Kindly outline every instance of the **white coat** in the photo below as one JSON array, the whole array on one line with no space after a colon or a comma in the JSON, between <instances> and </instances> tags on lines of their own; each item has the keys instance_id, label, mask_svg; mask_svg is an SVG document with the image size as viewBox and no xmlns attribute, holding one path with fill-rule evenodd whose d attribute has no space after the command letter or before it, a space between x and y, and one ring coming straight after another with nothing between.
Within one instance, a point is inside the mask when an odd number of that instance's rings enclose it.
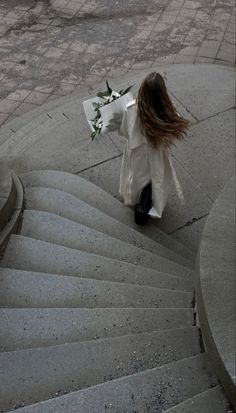
<instances>
[{"instance_id":1,"label":"white coat","mask_svg":"<svg viewBox=\"0 0 236 413\"><path fill-rule=\"evenodd\" d=\"M173 184L175 185L178 195L182 198L182 192L174 169L172 163L170 151L163 147L155 149L150 145L141 130L140 123L137 113L137 105L135 99L127 104L119 131L119 134L124 136L128 139L125 144L120 176L120 186L119 191L124 200L124 204L132 206L139 202L142 189L151 181L152 187L152 202L153 206L149 213L152 217L159 218L161 217Z\"/></svg>"}]
</instances>

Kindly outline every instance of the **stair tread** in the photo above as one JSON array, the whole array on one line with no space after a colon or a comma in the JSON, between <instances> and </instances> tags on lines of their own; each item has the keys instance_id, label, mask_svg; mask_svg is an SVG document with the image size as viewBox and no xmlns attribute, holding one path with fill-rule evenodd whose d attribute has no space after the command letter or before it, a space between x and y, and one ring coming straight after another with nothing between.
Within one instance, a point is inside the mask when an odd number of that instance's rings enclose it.
<instances>
[{"instance_id":1,"label":"stair tread","mask_svg":"<svg viewBox=\"0 0 236 413\"><path fill-rule=\"evenodd\" d=\"M165 272L187 277L193 274L193 270L174 262L170 259L161 257L150 252L134 246L103 233L87 227L83 225L70 220L48 212L31 210L24 210L23 221L21 228L21 234L24 236L60 245L74 249L123 261L149 268L161 270Z\"/></svg>"},{"instance_id":2,"label":"stair tread","mask_svg":"<svg viewBox=\"0 0 236 413\"><path fill-rule=\"evenodd\" d=\"M10 150L12 148L20 146L23 139L27 141L27 137L32 143L32 128L34 131L34 135L39 136L59 126L63 127L69 121L78 120L78 115L80 118L80 124L87 125L82 104L86 97L90 95L87 89L83 98L79 98L76 95L67 97L66 102L64 97L58 98L54 101L47 102L42 106L37 107L29 112L25 113L19 118L13 120L2 127L1 128L0 144L2 151ZM66 111L68 113L68 117L64 116ZM75 111L75 101L77 110ZM81 125L80 131L81 133L82 126Z\"/></svg>"},{"instance_id":3,"label":"stair tread","mask_svg":"<svg viewBox=\"0 0 236 413\"><path fill-rule=\"evenodd\" d=\"M124 282L138 282L136 280L146 276L151 277L167 274L165 273L137 265L86 252L73 249L39 240L35 240L21 235L12 235L9 242L3 258L1 264L5 267L30 271L49 273L63 275L77 276L85 278L92 278L97 279ZM192 280L187 277L188 282ZM182 276L182 279L187 279Z\"/></svg>"},{"instance_id":4,"label":"stair tread","mask_svg":"<svg viewBox=\"0 0 236 413\"><path fill-rule=\"evenodd\" d=\"M192 298L192 293L167 289L161 289L154 287L136 285L132 284L82 278L35 272L24 272L0 269L0 280L1 284L0 301L3 306L26 307L79 307L83 308L128 307L150 308L167 307L179 307L186 308L191 306Z\"/></svg>"},{"instance_id":5,"label":"stair tread","mask_svg":"<svg viewBox=\"0 0 236 413\"><path fill-rule=\"evenodd\" d=\"M127 334L133 334L179 328L184 327L189 327L193 325L193 309L171 309L129 308L92 308L94 309L77 308L0 308L0 315L1 320L0 329L0 351L13 351L11 350L33 347L40 347L66 343L67 342L84 341L101 338L115 337Z\"/></svg>"},{"instance_id":6,"label":"stair tread","mask_svg":"<svg viewBox=\"0 0 236 413\"><path fill-rule=\"evenodd\" d=\"M79 198L94 207L101 210L108 215L146 235L155 241L159 242L168 248L184 256L191 261L194 261L194 254L184 246L177 241L167 235L158 228L150 223L142 227L138 226L134 223L133 214L132 210L126 207L120 202L109 194L90 182L78 176L66 172L45 170L38 171L34 171L21 174L21 178L25 187L39 186L42 187L49 187L65 191Z\"/></svg>"},{"instance_id":7,"label":"stair tread","mask_svg":"<svg viewBox=\"0 0 236 413\"><path fill-rule=\"evenodd\" d=\"M169 249L156 242L132 228L104 213L100 210L92 206L78 198L64 191L52 188L40 187L31 187L25 189L26 207L28 209L39 210L55 214L107 234L122 241L128 242L135 246L142 248L163 257L170 258L174 261L191 268L194 266L190 261Z\"/></svg>"},{"instance_id":8,"label":"stair tread","mask_svg":"<svg viewBox=\"0 0 236 413\"><path fill-rule=\"evenodd\" d=\"M24 409L18 409L19 413L29 412L34 413L71 413L78 411L84 412L86 407L86 413L107 413L107 408L112 412L126 413L133 410L144 413L148 413L161 412L161 410L169 408L193 396L210 388L216 384L216 379L211 370L206 354L201 354L196 356L190 357L139 373L113 380L62 396L64 389L60 389L57 395L61 396L37 404Z\"/></svg>"},{"instance_id":9,"label":"stair tread","mask_svg":"<svg viewBox=\"0 0 236 413\"><path fill-rule=\"evenodd\" d=\"M115 265L117 268L117 261L113 260L108 261L103 259L103 265L114 264L114 273L110 276L105 276L104 280L119 282L126 282L132 284L151 286L153 287L189 291L193 291L193 283L191 279L186 279L172 274L164 273L151 269L145 268L128 263L123 263L115 273ZM71 267L67 272L65 268L61 274L70 276L83 277L95 279L104 279L96 273L79 271L77 267L72 271ZM10 242L9 247L12 252L14 246L18 246L18 241L13 237ZM3 264L14 266L14 260L8 259L6 255ZM25 244L27 250L28 238L24 237L23 239L22 252ZM40 242L40 248L47 246L44 242L43 246ZM75 258L78 254L72 252L72 253ZM35 271L39 272L39 266ZM17 261L15 261L16 267L17 269ZM69 249L65 250L70 253ZM16 260L19 259L15 255ZM100 260L99 265L100 265L102 260ZM32 268L32 272L34 272L33 267ZM47 272L46 270L41 272Z\"/></svg>"},{"instance_id":10,"label":"stair tread","mask_svg":"<svg viewBox=\"0 0 236 413\"><path fill-rule=\"evenodd\" d=\"M15 397L20 401L24 400L28 403L32 403L36 397L41 401L61 389L69 391L77 390L149 369L164 365L184 358L199 355L200 349L197 327L178 329L101 339L83 342L67 343L61 345L5 352L0 354L0 364L2 369L0 391L4 395L0 399L5 401Z\"/></svg>"},{"instance_id":11,"label":"stair tread","mask_svg":"<svg viewBox=\"0 0 236 413\"><path fill-rule=\"evenodd\" d=\"M229 412L229 407L228 402L225 397L220 387L218 386L200 393L197 395L165 411L165 413L221 413L225 413Z\"/></svg>"}]
</instances>

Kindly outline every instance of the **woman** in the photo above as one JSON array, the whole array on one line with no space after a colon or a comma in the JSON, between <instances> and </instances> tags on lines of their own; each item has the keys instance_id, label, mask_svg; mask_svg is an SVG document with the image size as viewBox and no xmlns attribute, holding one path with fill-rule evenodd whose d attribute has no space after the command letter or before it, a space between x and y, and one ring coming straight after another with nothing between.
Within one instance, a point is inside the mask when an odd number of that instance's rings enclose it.
<instances>
[{"instance_id":1,"label":"woman","mask_svg":"<svg viewBox=\"0 0 236 413\"><path fill-rule=\"evenodd\" d=\"M137 99L130 102L126 107L119 133L127 138L127 142L125 146L121 169L120 182L120 193L123 198L126 205L135 206L135 223L142 224L146 222L149 216L160 218L167 202L172 183L174 183L178 192L182 193L171 161L170 148L177 140L181 140L185 134L190 122L179 115L171 101L167 91L163 77L159 73L153 72L148 75L143 81L139 90Z\"/></svg>"}]
</instances>

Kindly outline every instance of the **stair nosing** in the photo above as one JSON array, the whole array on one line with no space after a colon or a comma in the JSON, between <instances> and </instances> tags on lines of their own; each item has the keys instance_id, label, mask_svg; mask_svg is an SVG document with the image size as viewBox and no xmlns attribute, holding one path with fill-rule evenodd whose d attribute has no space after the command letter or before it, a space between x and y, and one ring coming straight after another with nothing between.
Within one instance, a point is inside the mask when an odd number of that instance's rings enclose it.
<instances>
[{"instance_id":1,"label":"stair nosing","mask_svg":"<svg viewBox=\"0 0 236 413\"><path fill-rule=\"evenodd\" d=\"M74 221L67 218L62 217L50 212L46 212L38 210L29 209L25 209L24 212L22 228L24 229L24 220L26 220L25 215L37 213L41 213L53 218L53 217L57 217L59 221L60 220L65 222L65 224L67 220L69 223L77 225L81 227L88 228L90 231L109 239L121 244L129 246L134 249L136 249L159 258L164 263L170 263L175 265L177 269L189 272L189 276L193 276L194 272L192 268L187 267L172 260L155 254L143 249L143 248L136 247L129 243L125 241L120 240L109 235L105 234L100 231L95 230L84 225L79 223L74 222ZM26 234L26 237L37 240L39 240L64 247L63 245L54 241L55 242L45 241L40 238L35 238L35 235L30 236ZM89 251L78 248L72 248L65 246L67 248L73 249L78 251L90 253ZM92 252L91 254L103 256L109 258L107 255L97 254ZM152 268L145 265L140 265L146 268ZM120 259L113 258L119 261L124 261ZM24 234L21 235L24 236ZM138 264L133 264L136 265Z\"/></svg>"},{"instance_id":2,"label":"stair nosing","mask_svg":"<svg viewBox=\"0 0 236 413\"><path fill-rule=\"evenodd\" d=\"M31 187L25 186L26 194L27 199L27 191L34 190L49 190L53 192L58 193L65 194L75 200L80 202L86 206L87 205L92 209L114 221L114 223L120 224L128 229L132 232L136 234L145 241L145 240L149 240L158 245L157 246L165 251L175 255L177 257L173 257L173 262L177 262L176 263L192 270L193 270L193 263L182 255L163 245L161 243L150 238L146 235L138 231L134 228L130 226L107 214L101 210L72 194L61 189L43 186L35 186ZM77 221L73 219L66 217L62 215L56 211L47 210L46 208L42 209L36 205L32 208L26 207L26 210L33 211L40 211L50 213L69 220L75 223L79 224L84 225L83 222L79 220ZM100 229L96 229L91 225L85 225L87 227L108 235L109 236L113 236ZM114 236L113 238L120 240L120 241L130 243L130 242ZM185 262L180 262L176 261L176 258L185 260ZM142 247L143 250L150 251L146 248ZM149 251L153 253L155 252Z\"/></svg>"},{"instance_id":3,"label":"stair nosing","mask_svg":"<svg viewBox=\"0 0 236 413\"><path fill-rule=\"evenodd\" d=\"M146 269L158 272L162 274L172 275L181 278L189 280L191 280L191 276L195 275L194 274L194 271L185 267L179 266L184 269L189 271L191 275L185 275L184 277L174 274L168 272L160 271L160 270L148 267L144 267L143 265L138 264L134 264L130 262L123 261L105 256L88 252L87 251L83 251L58 244L49 242L42 240L29 237L19 234L12 234L11 239L17 239L24 238L24 239L46 244L55 246L60 248L64 250L70 250L74 252L81 252L87 255L87 254L91 257L96 257L96 256L104 258L104 260L115 261L119 263L123 263L129 265L134 265L132 266L143 268L144 270ZM4 263L4 257L1 265L5 266ZM166 260L167 261L173 263L172 261ZM11 268L13 267L9 267L7 268Z\"/></svg>"},{"instance_id":4,"label":"stair nosing","mask_svg":"<svg viewBox=\"0 0 236 413\"><path fill-rule=\"evenodd\" d=\"M196 335L199 330L201 329L197 326L188 326L184 327L168 329L158 330L153 330L149 332L135 333L131 333L123 334L119 336L111 337L104 337L96 339L87 340L79 341L69 342L58 344L47 346L42 346L29 348L19 349L8 351L1 352L0 354L29 352L32 351L43 350L47 351L47 349L59 348L66 347L74 346L82 344L91 343L98 342L100 343L119 340L121 338L148 336L150 336L153 334L163 334L169 332L173 332L178 331L176 332L185 331L192 332L196 331ZM206 354L199 350L199 354Z\"/></svg>"}]
</instances>

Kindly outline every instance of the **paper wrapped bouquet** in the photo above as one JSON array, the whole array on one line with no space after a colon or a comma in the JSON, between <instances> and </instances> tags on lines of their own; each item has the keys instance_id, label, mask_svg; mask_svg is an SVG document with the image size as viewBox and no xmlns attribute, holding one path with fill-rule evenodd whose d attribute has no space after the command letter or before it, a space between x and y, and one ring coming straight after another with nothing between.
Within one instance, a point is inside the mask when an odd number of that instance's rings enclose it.
<instances>
[{"instance_id":1,"label":"paper wrapped bouquet","mask_svg":"<svg viewBox=\"0 0 236 413\"><path fill-rule=\"evenodd\" d=\"M119 92L113 91L106 80L107 90L103 92L99 92L96 97L87 100L83 102L84 109L88 123L92 131L91 136L92 139L99 135L119 129L123 116L124 111L127 104L134 98L130 92L132 86L126 89Z\"/></svg>"}]
</instances>

